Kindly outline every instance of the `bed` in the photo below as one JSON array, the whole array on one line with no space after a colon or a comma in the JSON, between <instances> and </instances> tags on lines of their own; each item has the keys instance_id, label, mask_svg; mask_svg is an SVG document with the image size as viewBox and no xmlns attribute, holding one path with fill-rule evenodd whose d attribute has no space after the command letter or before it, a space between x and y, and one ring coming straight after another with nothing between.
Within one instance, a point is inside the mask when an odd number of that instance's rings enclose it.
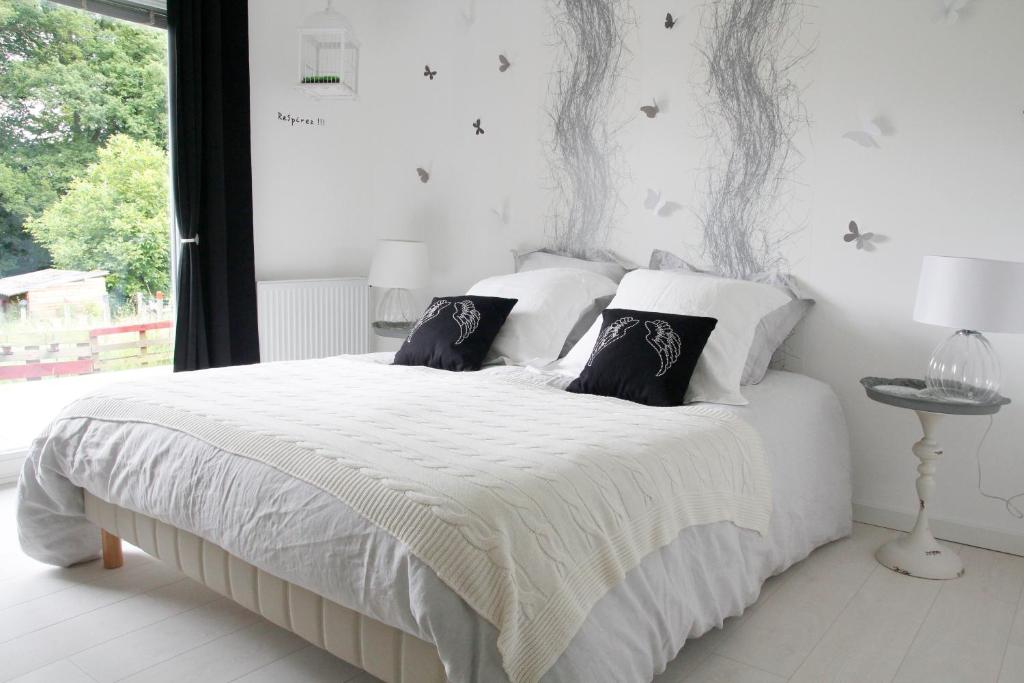
<instances>
[{"instance_id":1,"label":"bed","mask_svg":"<svg viewBox=\"0 0 1024 683\"><path fill-rule=\"evenodd\" d=\"M387 353L189 373L147 383L109 388L68 407L35 442L19 483L18 532L27 554L61 566L98 557L102 530L104 561L117 565L118 538L123 538L216 590L387 682L490 681L645 681L662 671L684 644L738 614L757 599L763 581L851 530L848 440L838 400L828 386L799 374L771 371L760 384L743 389L750 405L667 408L619 408L628 401L564 393L565 378L521 367L496 367L469 374L390 366ZM699 439L674 440L673 429L696 429L713 459L677 458L704 464L692 476L715 483L714 462L728 463L749 490L766 487L770 511L716 503L684 511L688 524L660 526L638 557L625 561L637 547L625 548L616 566L570 610L565 643L533 661L529 637L517 643L502 637L509 627L486 602L490 595L458 582L458 567L420 550L418 532L434 522L425 518L395 534L388 513L357 497L343 496L291 460L297 451L325 449L322 433L340 434L334 452L356 441L383 464L400 449L376 432L408 432L406 446L448 448L447 434L469 404L477 411L458 443L474 456L501 460L509 452L542 463L553 460L550 486L585 486L596 478L551 444L583 442L619 458L645 444L609 444L590 433L631 433L626 424L651 419L644 458L656 453L659 467L676 467L675 445ZM765 472L753 457L732 459L729 433L758 442ZM552 557L565 548L540 543L537 525L524 517L530 502L509 502L529 529L528 540ZM253 458L247 439L259 439L264 456ZM363 461L348 466L388 479ZM421 493L392 483L403 500ZM446 461L432 464L438 478L449 475ZM388 382L395 372L406 391L396 393ZM215 434L202 420L219 413ZM489 446L467 447L484 432ZM545 578L526 573L519 586Z\"/></svg>"}]
</instances>

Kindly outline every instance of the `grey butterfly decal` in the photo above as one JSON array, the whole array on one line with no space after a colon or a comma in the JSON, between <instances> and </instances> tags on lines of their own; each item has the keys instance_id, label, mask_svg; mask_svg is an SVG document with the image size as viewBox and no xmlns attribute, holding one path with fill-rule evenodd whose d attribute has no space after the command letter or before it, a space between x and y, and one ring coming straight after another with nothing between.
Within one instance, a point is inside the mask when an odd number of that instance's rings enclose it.
<instances>
[{"instance_id":1,"label":"grey butterfly decal","mask_svg":"<svg viewBox=\"0 0 1024 683\"><path fill-rule=\"evenodd\" d=\"M889 241L888 236L875 232L869 232L861 233L856 221L850 221L848 228L848 232L843 236L844 241L848 243L856 243L857 249L869 252L874 251L877 245Z\"/></svg>"},{"instance_id":2,"label":"grey butterfly decal","mask_svg":"<svg viewBox=\"0 0 1024 683\"><path fill-rule=\"evenodd\" d=\"M456 302L453 314L453 318L459 326L460 334L458 338L455 342L455 345L459 345L475 332L481 319L481 315L472 300L466 299Z\"/></svg>"},{"instance_id":3,"label":"grey butterfly decal","mask_svg":"<svg viewBox=\"0 0 1024 683\"><path fill-rule=\"evenodd\" d=\"M421 317L412 328L406 340L406 344L410 342L415 334L423 325L437 317L441 312L451 304L450 300L440 299L431 303Z\"/></svg>"},{"instance_id":4,"label":"grey butterfly decal","mask_svg":"<svg viewBox=\"0 0 1024 683\"><path fill-rule=\"evenodd\" d=\"M481 135L485 133L484 129L482 127L481 118L477 118L473 124L475 131L475 135Z\"/></svg>"},{"instance_id":5,"label":"grey butterfly decal","mask_svg":"<svg viewBox=\"0 0 1024 683\"><path fill-rule=\"evenodd\" d=\"M667 13L665 20L664 25L666 29L672 29L676 25L677 21L671 13Z\"/></svg>"},{"instance_id":6,"label":"grey butterfly decal","mask_svg":"<svg viewBox=\"0 0 1024 683\"><path fill-rule=\"evenodd\" d=\"M639 320L630 316L624 316L609 324L602 332L595 345L591 355L587 363L587 367L591 366L596 357L607 347L613 343L621 339L635 326L639 323Z\"/></svg>"},{"instance_id":7,"label":"grey butterfly decal","mask_svg":"<svg viewBox=\"0 0 1024 683\"><path fill-rule=\"evenodd\" d=\"M511 64L507 57L503 54L498 54L499 65L498 70L503 73L510 68Z\"/></svg>"},{"instance_id":8,"label":"grey butterfly decal","mask_svg":"<svg viewBox=\"0 0 1024 683\"><path fill-rule=\"evenodd\" d=\"M419 177L421 183L427 183L430 179L430 173L421 167L417 167L416 171Z\"/></svg>"},{"instance_id":9,"label":"grey butterfly decal","mask_svg":"<svg viewBox=\"0 0 1024 683\"><path fill-rule=\"evenodd\" d=\"M655 376L660 378L677 362L681 354L682 346L681 337L673 329L669 323L663 320L655 320L644 323L647 331L646 342L657 352L660 362L660 367Z\"/></svg>"},{"instance_id":10,"label":"grey butterfly decal","mask_svg":"<svg viewBox=\"0 0 1024 683\"><path fill-rule=\"evenodd\" d=\"M430 65L425 65L424 73L423 75L433 81L438 72L435 70L431 70Z\"/></svg>"},{"instance_id":11,"label":"grey butterfly decal","mask_svg":"<svg viewBox=\"0 0 1024 683\"><path fill-rule=\"evenodd\" d=\"M653 119L657 116L660 111L656 101L653 101L653 104L640 107L640 111L645 114L648 118Z\"/></svg>"}]
</instances>

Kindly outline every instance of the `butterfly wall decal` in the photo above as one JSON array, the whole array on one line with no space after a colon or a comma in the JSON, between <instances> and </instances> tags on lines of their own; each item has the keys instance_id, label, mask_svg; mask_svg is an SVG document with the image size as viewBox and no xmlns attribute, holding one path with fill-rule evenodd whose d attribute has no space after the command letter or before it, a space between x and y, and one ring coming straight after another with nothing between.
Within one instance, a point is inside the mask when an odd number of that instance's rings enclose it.
<instances>
[{"instance_id":1,"label":"butterfly wall decal","mask_svg":"<svg viewBox=\"0 0 1024 683\"><path fill-rule=\"evenodd\" d=\"M850 221L848 227L848 231L843 237L844 241L848 243L855 243L858 250L873 251L876 245L887 241L888 238L883 235L872 232L861 232L856 221Z\"/></svg>"},{"instance_id":2,"label":"butterfly wall decal","mask_svg":"<svg viewBox=\"0 0 1024 683\"><path fill-rule=\"evenodd\" d=\"M865 148L881 148L878 139L885 134L877 120L865 120L860 129L848 131L841 136L845 139L848 139Z\"/></svg>"},{"instance_id":3,"label":"butterfly wall decal","mask_svg":"<svg viewBox=\"0 0 1024 683\"><path fill-rule=\"evenodd\" d=\"M682 208L682 205L676 202L665 200L660 191L647 188L643 204L645 209L659 217L668 217L672 215Z\"/></svg>"},{"instance_id":4,"label":"butterfly wall decal","mask_svg":"<svg viewBox=\"0 0 1024 683\"><path fill-rule=\"evenodd\" d=\"M475 135L481 135L485 133L484 129L482 127L481 119L479 118L473 122L473 127L475 130Z\"/></svg>"},{"instance_id":5,"label":"butterfly wall decal","mask_svg":"<svg viewBox=\"0 0 1024 683\"><path fill-rule=\"evenodd\" d=\"M417 167L416 171L419 177L421 183L427 183L430 179L430 173L421 167Z\"/></svg>"},{"instance_id":6,"label":"butterfly wall decal","mask_svg":"<svg viewBox=\"0 0 1024 683\"><path fill-rule=\"evenodd\" d=\"M665 18L664 25L666 29L671 29L675 27L677 21L671 13L667 13Z\"/></svg>"},{"instance_id":7,"label":"butterfly wall decal","mask_svg":"<svg viewBox=\"0 0 1024 683\"><path fill-rule=\"evenodd\" d=\"M499 62L498 71L504 73L510 68L511 64L507 57L503 54L499 54L498 57Z\"/></svg>"},{"instance_id":8,"label":"butterfly wall decal","mask_svg":"<svg viewBox=\"0 0 1024 683\"><path fill-rule=\"evenodd\" d=\"M648 118L653 119L657 116L660 111L656 100L652 100L653 104L640 107L640 111L645 114Z\"/></svg>"},{"instance_id":9,"label":"butterfly wall decal","mask_svg":"<svg viewBox=\"0 0 1024 683\"><path fill-rule=\"evenodd\" d=\"M460 7L459 10L460 16L464 24L467 28L473 25L476 19L476 5L475 0L468 0L464 7Z\"/></svg>"},{"instance_id":10,"label":"butterfly wall decal","mask_svg":"<svg viewBox=\"0 0 1024 683\"><path fill-rule=\"evenodd\" d=\"M971 4L973 0L943 0L943 10L941 18L946 24L951 25L958 23L960 21L963 11Z\"/></svg>"},{"instance_id":11,"label":"butterfly wall decal","mask_svg":"<svg viewBox=\"0 0 1024 683\"><path fill-rule=\"evenodd\" d=\"M492 208L491 211L501 224L506 225L510 222L511 213L509 200L505 198L500 205Z\"/></svg>"},{"instance_id":12,"label":"butterfly wall decal","mask_svg":"<svg viewBox=\"0 0 1024 683\"><path fill-rule=\"evenodd\" d=\"M425 65L424 73L423 75L433 81L438 72L435 70L431 70L430 65Z\"/></svg>"}]
</instances>

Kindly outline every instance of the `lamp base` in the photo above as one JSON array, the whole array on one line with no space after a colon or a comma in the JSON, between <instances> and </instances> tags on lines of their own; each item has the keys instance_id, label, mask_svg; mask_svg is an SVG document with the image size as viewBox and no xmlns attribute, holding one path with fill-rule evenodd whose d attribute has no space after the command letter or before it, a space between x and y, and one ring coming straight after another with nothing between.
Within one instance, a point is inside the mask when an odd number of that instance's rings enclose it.
<instances>
[{"instance_id":1,"label":"lamp base","mask_svg":"<svg viewBox=\"0 0 1024 683\"><path fill-rule=\"evenodd\" d=\"M403 339L408 337L414 324L402 322L385 322L378 321L371 323L375 334L382 337L399 338Z\"/></svg>"},{"instance_id":2,"label":"lamp base","mask_svg":"<svg viewBox=\"0 0 1024 683\"><path fill-rule=\"evenodd\" d=\"M925 378L928 394L948 400L975 403L988 403L999 397L1000 373L998 360L989 342L979 331L959 330L937 347L931 357Z\"/></svg>"},{"instance_id":3,"label":"lamp base","mask_svg":"<svg viewBox=\"0 0 1024 683\"><path fill-rule=\"evenodd\" d=\"M408 289L393 288L387 290L380 299L376 307L374 324L374 328L394 328L413 325L417 319L415 305L412 294Z\"/></svg>"}]
</instances>

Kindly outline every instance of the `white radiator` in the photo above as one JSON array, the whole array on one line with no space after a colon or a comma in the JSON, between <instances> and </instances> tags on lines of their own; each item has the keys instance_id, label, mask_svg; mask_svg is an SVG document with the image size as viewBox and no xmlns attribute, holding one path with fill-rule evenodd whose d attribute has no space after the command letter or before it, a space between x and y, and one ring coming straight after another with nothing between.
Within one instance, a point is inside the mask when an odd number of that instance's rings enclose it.
<instances>
[{"instance_id":1,"label":"white radiator","mask_svg":"<svg viewBox=\"0 0 1024 683\"><path fill-rule=\"evenodd\" d=\"M369 319L370 300L368 283L364 277L259 282L257 289L258 323L261 360L265 362L317 358L349 353L365 353L370 351L371 329Z\"/></svg>"}]
</instances>

